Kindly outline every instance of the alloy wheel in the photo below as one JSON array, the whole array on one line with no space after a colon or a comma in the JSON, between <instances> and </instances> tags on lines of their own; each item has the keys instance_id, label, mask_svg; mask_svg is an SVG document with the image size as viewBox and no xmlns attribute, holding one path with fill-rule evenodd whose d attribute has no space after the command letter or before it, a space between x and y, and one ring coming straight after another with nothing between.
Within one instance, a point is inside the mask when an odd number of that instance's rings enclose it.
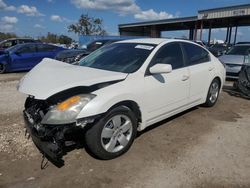
<instances>
[{"instance_id":1,"label":"alloy wheel","mask_svg":"<svg viewBox=\"0 0 250 188\"><path fill-rule=\"evenodd\" d=\"M103 129L101 135L101 143L104 149L108 152L114 153L120 151L127 146L132 136L133 131L132 122L131 120L128 116L124 115L115 115L108 120Z\"/></svg>"},{"instance_id":2,"label":"alloy wheel","mask_svg":"<svg viewBox=\"0 0 250 188\"><path fill-rule=\"evenodd\" d=\"M209 100L212 102L210 103L215 103L217 99L219 92L219 84L217 82L213 82L210 89L210 95Z\"/></svg>"}]
</instances>

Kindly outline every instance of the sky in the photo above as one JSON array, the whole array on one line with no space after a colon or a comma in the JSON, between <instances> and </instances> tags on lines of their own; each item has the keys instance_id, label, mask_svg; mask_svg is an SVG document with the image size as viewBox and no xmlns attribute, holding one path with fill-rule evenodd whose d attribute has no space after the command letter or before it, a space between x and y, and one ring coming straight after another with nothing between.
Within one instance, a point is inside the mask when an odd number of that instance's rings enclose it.
<instances>
[{"instance_id":1,"label":"sky","mask_svg":"<svg viewBox=\"0 0 250 188\"><path fill-rule=\"evenodd\" d=\"M0 0L0 32L12 32L17 34L20 36L28 36L37 37L45 35L49 32L67 35L77 40L78 36L73 33L68 33L67 26L73 23L76 23L81 14L89 14L89 16L96 17L103 19L103 25L105 30L111 35L118 35L118 24L128 23L170 18L192 16L196 16L198 10L220 7L244 4L249 4L250 0L177 0L173 1L167 0L88 0ZM238 30L238 41L250 41L250 27L240 27ZM164 32L161 34L165 37L177 37L188 36L188 31L176 31L174 32ZM212 31L212 40L213 38L224 40L226 31L223 29L217 29ZM207 30L202 37L207 38Z\"/></svg>"}]
</instances>

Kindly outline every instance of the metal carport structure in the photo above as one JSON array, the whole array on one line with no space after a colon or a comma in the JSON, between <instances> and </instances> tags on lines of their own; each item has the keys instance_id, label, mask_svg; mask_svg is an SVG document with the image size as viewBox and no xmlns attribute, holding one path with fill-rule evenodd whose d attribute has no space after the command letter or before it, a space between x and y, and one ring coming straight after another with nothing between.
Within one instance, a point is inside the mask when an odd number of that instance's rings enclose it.
<instances>
[{"instance_id":1,"label":"metal carport structure","mask_svg":"<svg viewBox=\"0 0 250 188\"><path fill-rule=\"evenodd\" d=\"M203 10L198 11L198 15L197 16L178 18L159 20L144 22L133 23L125 24L120 24L119 29L120 35L125 36L142 36L157 37L161 37L161 32L164 31L189 30L189 40L198 40L197 36L199 30L199 40L203 39L202 38L203 32L204 29L208 29L208 43L211 38L211 30L215 28L227 28L225 40L227 43L231 43L232 31L233 27L235 27L235 32L233 42L234 43L236 42L237 32L238 27L243 26L250 26L250 4L246 4L240 5L235 6L225 7Z\"/></svg>"}]
</instances>

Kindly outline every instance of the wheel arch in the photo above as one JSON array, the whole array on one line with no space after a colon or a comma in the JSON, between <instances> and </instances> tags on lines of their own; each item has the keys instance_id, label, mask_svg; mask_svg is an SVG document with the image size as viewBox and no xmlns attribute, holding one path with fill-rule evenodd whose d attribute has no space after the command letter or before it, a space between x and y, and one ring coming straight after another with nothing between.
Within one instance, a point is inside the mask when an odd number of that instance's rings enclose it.
<instances>
[{"instance_id":1,"label":"wheel arch","mask_svg":"<svg viewBox=\"0 0 250 188\"><path fill-rule=\"evenodd\" d=\"M216 79L218 80L220 85L220 90L222 87L222 80L219 76L215 76L215 77L212 81ZM211 83L212 83L212 82L211 81Z\"/></svg>"},{"instance_id":2,"label":"wheel arch","mask_svg":"<svg viewBox=\"0 0 250 188\"><path fill-rule=\"evenodd\" d=\"M119 106L124 106L128 107L131 111L133 111L136 117L138 122L141 122L142 120L142 114L139 106L135 101L131 100L125 100L123 101L117 102L117 103L111 106L108 110L109 111Z\"/></svg>"}]
</instances>

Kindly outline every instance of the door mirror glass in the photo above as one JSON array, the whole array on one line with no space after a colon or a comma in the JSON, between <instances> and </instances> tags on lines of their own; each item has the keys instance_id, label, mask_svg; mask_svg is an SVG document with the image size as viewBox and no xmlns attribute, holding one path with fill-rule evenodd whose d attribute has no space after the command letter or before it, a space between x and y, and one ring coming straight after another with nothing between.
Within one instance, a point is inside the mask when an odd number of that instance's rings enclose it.
<instances>
[{"instance_id":1,"label":"door mirror glass","mask_svg":"<svg viewBox=\"0 0 250 188\"><path fill-rule=\"evenodd\" d=\"M159 74L168 73L172 72L172 65L168 64L156 64L149 69L149 70L151 74Z\"/></svg>"}]
</instances>

